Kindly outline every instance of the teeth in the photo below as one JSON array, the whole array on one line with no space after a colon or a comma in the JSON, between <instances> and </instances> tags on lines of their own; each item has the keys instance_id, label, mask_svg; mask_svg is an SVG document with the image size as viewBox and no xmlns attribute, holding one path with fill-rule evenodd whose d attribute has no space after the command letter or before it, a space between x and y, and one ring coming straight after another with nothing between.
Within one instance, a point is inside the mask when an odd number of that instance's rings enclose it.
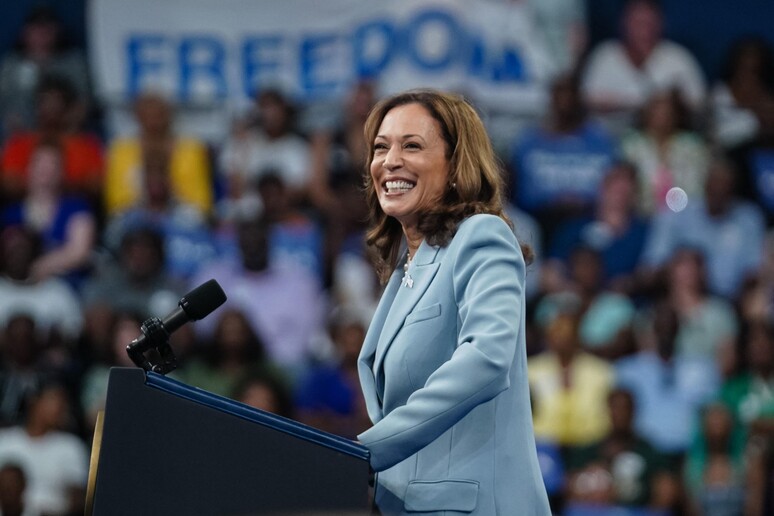
<instances>
[{"instance_id":1,"label":"teeth","mask_svg":"<svg viewBox=\"0 0 774 516\"><path fill-rule=\"evenodd\" d=\"M405 191L411 190L415 185L406 181L400 180L396 180L394 181L386 181L385 185L388 191L394 191L398 190Z\"/></svg>"}]
</instances>

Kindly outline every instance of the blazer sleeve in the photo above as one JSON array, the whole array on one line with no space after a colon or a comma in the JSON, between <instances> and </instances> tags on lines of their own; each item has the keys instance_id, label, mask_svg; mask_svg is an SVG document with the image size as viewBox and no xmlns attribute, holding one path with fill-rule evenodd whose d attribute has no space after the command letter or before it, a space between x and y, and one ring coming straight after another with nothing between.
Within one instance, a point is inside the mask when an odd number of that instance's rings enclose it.
<instances>
[{"instance_id":1,"label":"blazer sleeve","mask_svg":"<svg viewBox=\"0 0 774 516\"><path fill-rule=\"evenodd\" d=\"M509 387L509 375L518 345L524 290L525 264L518 244L509 227L498 216L480 215L471 218L461 225L450 246L449 254L453 261L453 291L458 310L458 344L452 357L431 374L424 386L413 393L404 405L392 411L357 438L371 451L371 465L376 472L387 469L417 452L449 429L473 409Z\"/></svg>"}]
</instances>

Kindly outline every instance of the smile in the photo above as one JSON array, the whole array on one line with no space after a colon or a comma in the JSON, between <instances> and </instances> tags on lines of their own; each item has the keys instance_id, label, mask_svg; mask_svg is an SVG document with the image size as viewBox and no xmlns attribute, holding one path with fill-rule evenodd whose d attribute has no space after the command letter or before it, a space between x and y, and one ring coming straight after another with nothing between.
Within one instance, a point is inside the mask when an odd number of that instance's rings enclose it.
<instances>
[{"instance_id":1,"label":"smile","mask_svg":"<svg viewBox=\"0 0 774 516\"><path fill-rule=\"evenodd\" d=\"M415 187L415 183L413 183L403 180L393 180L387 181L384 184L385 191L389 194L395 194L404 193L409 191Z\"/></svg>"}]
</instances>

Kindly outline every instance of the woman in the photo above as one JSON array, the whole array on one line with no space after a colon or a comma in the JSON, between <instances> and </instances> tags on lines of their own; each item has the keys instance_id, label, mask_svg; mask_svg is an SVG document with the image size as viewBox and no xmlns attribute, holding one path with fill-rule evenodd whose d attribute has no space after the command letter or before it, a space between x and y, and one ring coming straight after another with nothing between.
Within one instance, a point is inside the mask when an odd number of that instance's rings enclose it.
<instances>
[{"instance_id":1,"label":"woman","mask_svg":"<svg viewBox=\"0 0 774 516\"><path fill-rule=\"evenodd\" d=\"M732 305L723 298L710 293L707 283L707 274L704 255L701 250L690 247L681 247L674 252L666 268L666 301L678 316L678 327L675 343L677 355L688 357L699 356L716 361L725 375L731 373L735 366L734 349L738 331L738 319Z\"/></svg>"},{"instance_id":2,"label":"woman","mask_svg":"<svg viewBox=\"0 0 774 516\"><path fill-rule=\"evenodd\" d=\"M33 152L26 172L27 184L25 197L20 201L9 205L1 212L0 221L3 226L22 225L32 229L41 237L44 252L32 265L32 277L39 280L54 276L64 277L77 289L85 278L91 262L96 235L97 222L92 208L83 196L65 192L62 148L57 144L44 141L39 144Z\"/></svg>"},{"instance_id":3,"label":"woman","mask_svg":"<svg viewBox=\"0 0 774 516\"><path fill-rule=\"evenodd\" d=\"M711 93L709 106L711 117L710 134L714 141L722 147L728 149L747 143L754 139L759 130L758 111L761 105L774 95L774 50L763 37L742 37L732 44L727 57L724 73L714 87Z\"/></svg>"},{"instance_id":4,"label":"woman","mask_svg":"<svg viewBox=\"0 0 774 516\"><path fill-rule=\"evenodd\" d=\"M141 94L134 100L134 114L138 127L138 135L116 138L110 143L104 188L104 206L107 217L111 218L143 202L144 187L147 180L145 166L147 156L163 156L169 168L169 182L172 196L182 203L196 207L203 215L210 215L214 197L208 152L205 144L196 138L175 134L173 107L162 95L150 92Z\"/></svg>"},{"instance_id":5,"label":"woman","mask_svg":"<svg viewBox=\"0 0 774 516\"><path fill-rule=\"evenodd\" d=\"M198 357L190 359L186 365L179 373L186 383L223 396L233 396L240 378L252 368L266 365L264 345L254 331L245 313L238 309L230 308L223 311L218 319L211 342L201 352Z\"/></svg>"},{"instance_id":6,"label":"woman","mask_svg":"<svg viewBox=\"0 0 774 516\"><path fill-rule=\"evenodd\" d=\"M374 498L383 514L462 512L484 515L549 514L548 503L537 462L527 381L524 321L524 290L525 260L501 208L502 180L487 133L472 106L455 96L429 91L403 93L380 102L368 118L365 129L370 167L366 188L372 223L367 242L375 252L380 276L387 284L363 345L357 365L368 411L374 426L357 437L371 451L371 465L378 475ZM400 253L404 238L408 252Z\"/></svg>"},{"instance_id":7,"label":"woman","mask_svg":"<svg viewBox=\"0 0 774 516\"><path fill-rule=\"evenodd\" d=\"M667 193L674 187L680 188L691 198L699 199L703 197L703 190L710 158L707 145L703 137L689 128L689 111L676 89L654 94L642 109L640 127L629 131L622 137L621 150L624 158L634 164L639 172L639 208L642 215L650 216L666 208Z\"/></svg>"}]
</instances>

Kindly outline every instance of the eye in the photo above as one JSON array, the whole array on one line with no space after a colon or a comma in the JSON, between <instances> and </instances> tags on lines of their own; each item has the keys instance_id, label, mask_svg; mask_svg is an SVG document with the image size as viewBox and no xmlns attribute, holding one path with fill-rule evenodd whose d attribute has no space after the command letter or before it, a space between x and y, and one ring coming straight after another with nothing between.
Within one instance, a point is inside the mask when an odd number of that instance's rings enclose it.
<instances>
[{"instance_id":1,"label":"eye","mask_svg":"<svg viewBox=\"0 0 774 516\"><path fill-rule=\"evenodd\" d=\"M378 142L380 143L375 143L374 148L374 150L375 152L384 151L388 148L387 144L382 142Z\"/></svg>"},{"instance_id":2,"label":"eye","mask_svg":"<svg viewBox=\"0 0 774 516\"><path fill-rule=\"evenodd\" d=\"M409 149L419 149L421 148L420 144L419 144L415 142L407 142L404 146L404 148Z\"/></svg>"}]
</instances>

